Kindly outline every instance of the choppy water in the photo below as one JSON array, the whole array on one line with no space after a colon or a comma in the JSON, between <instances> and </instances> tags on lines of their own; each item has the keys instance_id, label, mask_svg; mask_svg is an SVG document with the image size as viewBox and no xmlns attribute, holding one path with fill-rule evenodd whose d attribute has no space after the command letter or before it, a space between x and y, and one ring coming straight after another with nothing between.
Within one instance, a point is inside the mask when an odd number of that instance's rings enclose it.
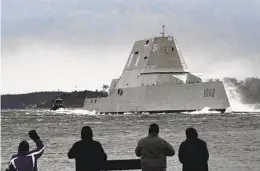
<instances>
[{"instance_id":1,"label":"choppy water","mask_svg":"<svg viewBox=\"0 0 260 171\"><path fill-rule=\"evenodd\" d=\"M195 127L199 133L199 137L207 142L210 154L209 167L211 171L260 171L260 113L223 114L207 113L202 114L198 113L188 114L179 113L167 114L139 114L117 115L94 115L86 111L73 109L65 111L53 112L46 110L3 110L1 116L1 159L2 169L6 168L9 160L12 154L16 153L19 142L23 139L30 140L26 135L30 129L36 129L45 145L45 153L39 160L39 170L44 171L70 171L74 170L74 160L67 159L67 153L74 142L80 139L80 131L83 126L89 125L93 128L94 134L94 139L100 141L108 155L108 159L125 159L136 158L134 151L138 140L147 135L147 131L149 124L155 122L159 124L160 128L160 135L171 143L177 152L181 141L185 140L185 129L190 126ZM178 160L177 155L168 159L168 170L181 170L181 165ZM35 147L32 141L29 141L31 147Z\"/></svg>"}]
</instances>

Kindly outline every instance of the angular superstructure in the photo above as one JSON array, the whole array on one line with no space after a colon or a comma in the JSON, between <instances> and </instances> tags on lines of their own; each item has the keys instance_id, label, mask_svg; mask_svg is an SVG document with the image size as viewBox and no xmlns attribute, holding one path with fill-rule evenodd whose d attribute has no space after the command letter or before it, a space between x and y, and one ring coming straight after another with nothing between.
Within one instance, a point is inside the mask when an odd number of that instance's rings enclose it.
<instances>
[{"instance_id":1,"label":"angular superstructure","mask_svg":"<svg viewBox=\"0 0 260 171\"><path fill-rule=\"evenodd\" d=\"M113 113L136 112L174 112L199 110L206 107L223 112L230 106L223 84L221 81L202 82L202 79L188 72L187 67L175 39L171 36L164 36L164 32L162 36L141 40L135 42L120 78L114 79L112 80L107 97L98 98L92 99L86 98L84 104L84 108L88 110L94 110L101 113Z\"/></svg>"}]
</instances>

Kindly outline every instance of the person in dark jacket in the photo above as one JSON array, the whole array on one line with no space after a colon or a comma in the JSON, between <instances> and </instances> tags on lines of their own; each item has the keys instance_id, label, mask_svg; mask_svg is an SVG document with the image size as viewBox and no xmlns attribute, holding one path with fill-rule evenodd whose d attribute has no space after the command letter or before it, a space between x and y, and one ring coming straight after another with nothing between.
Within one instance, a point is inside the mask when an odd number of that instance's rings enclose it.
<instances>
[{"instance_id":1,"label":"person in dark jacket","mask_svg":"<svg viewBox=\"0 0 260 171\"><path fill-rule=\"evenodd\" d=\"M9 169L5 169L11 171L37 171L37 159L40 158L44 151L44 146L40 138L35 130L31 130L28 134L31 139L35 142L37 147L35 150L29 151L29 143L26 141L22 141L19 145L18 150L18 154L12 156L11 161L10 159Z\"/></svg>"},{"instance_id":2,"label":"person in dark jacket","mask_svg":"<svg viewBox=\"0 0 260 171\"><path fill-rule=\"evenodd\" d=\"M186 131L186 135L187 139L181 143L179 150L178 157L179 155L179 160L183 165L183 171L208 171L208 163L209 155L206 142L198 138L198 134L196 130L193 128L187 128Z\"/></svg>"},{"instance_id":3,"label":"person in dark jacket","mask_svg":"<svg viewBox=\"0 0 260 171\"><path fill-rule=\"evenodd\" d=\"M176 153L175 152L171 144L162 138L158 136L159 132L159 127L157 124L153 123L154 124L151 124L149 129L149 133L147 137L143 138L139 141L137 146L135 150L136 155L141 157L141 159L142 171L165 171L167 166L167 162L166 157L168 156L172 156Z\"/></svg>"},{"instance_id":4,"label":"person in dark jacket","mask_svg":"<svg viewBox=\"0 0 260 171\"><path fill-rule=\"evenodd\" d=\"M81 133L81 140L75 143L69 151L68 154L68 158L71 159L75 159L76 161L76 171L96 171L101 170L100 168L104 167L105 162L107 158L107 156L99 142L93 140L93 134L92 129L88 126L86 126L82 128Z\"/></svg>"}]
</instances>

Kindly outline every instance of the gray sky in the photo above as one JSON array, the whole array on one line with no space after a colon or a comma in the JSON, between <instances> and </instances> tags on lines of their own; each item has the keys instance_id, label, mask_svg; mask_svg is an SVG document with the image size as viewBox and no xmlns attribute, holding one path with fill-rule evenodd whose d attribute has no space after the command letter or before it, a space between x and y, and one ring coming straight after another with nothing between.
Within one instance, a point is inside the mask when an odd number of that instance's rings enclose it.
<instances>
[{"instance_id":1,"label":"gray sky","mask_svg":"<svg viewBox=\"0 0 260 171\"><path fill-rule=\"evenodd\" d=\"M1 75L1 88L2 94L9 93L23 93L37 91L61 90L65 91L89 89L90 90L101 89L103 83L109 84L112 79L120 76L133 44L135 40L158 36L161 31L161 25L166 24L166 31L177 39L190 71L199 74L203 73L207 77L221 78L228 76L240 79L247 77L260 77L260 0L254 0L247 1L241 0L231 0L227 1L213 0L155 0L151 1L145 0L111 0L107 1L90 0L25 0L21 1L13 0L2 0L1 44L2 48Z\"/></svg>"}]
</instances>

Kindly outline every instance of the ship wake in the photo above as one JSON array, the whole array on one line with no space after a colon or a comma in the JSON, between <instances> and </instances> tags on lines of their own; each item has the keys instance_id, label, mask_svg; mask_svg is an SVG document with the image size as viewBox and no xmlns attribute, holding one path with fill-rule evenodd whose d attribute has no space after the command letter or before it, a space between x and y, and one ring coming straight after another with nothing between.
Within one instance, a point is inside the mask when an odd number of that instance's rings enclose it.
<instances>
[{"instance_id":1,"label":"ship wake","mask_svg":"<svg viewBox=\"0 0 260 171\"><path fill-rule=\"evenodd\" d=\"M189 112L181 112L184 114L218 114L222 112L218 111L214 111L212 110L208 107L204 107L203 109L195 111Z\"/></svg>"},{"instance_id":2,"label":"ship wake","mask_svg":"<svg viewBox=\"0 0 260 171\"><path fill-rule=\"evenodd\" d=\"M65 108L61 108L55 111L52 111L52 113L59 114L67 114L82 115L96 115L96 111L92 111L81 109L77 109L67 108L63 109Z\"/></svg>"},{"instance_id":3,"label":"ship wake","mask_svg":"<svg viewBox=\"0 0 260 171\"><path fill-rule=\"evenodd\" d=\"M228 108L226 112L235 113L260 113L260 104L244 104L242 98L242 96L238 89L233 83L229 82L224 82L224 86L230 103L230 108Z\"/></svg>"}]
</instances>

